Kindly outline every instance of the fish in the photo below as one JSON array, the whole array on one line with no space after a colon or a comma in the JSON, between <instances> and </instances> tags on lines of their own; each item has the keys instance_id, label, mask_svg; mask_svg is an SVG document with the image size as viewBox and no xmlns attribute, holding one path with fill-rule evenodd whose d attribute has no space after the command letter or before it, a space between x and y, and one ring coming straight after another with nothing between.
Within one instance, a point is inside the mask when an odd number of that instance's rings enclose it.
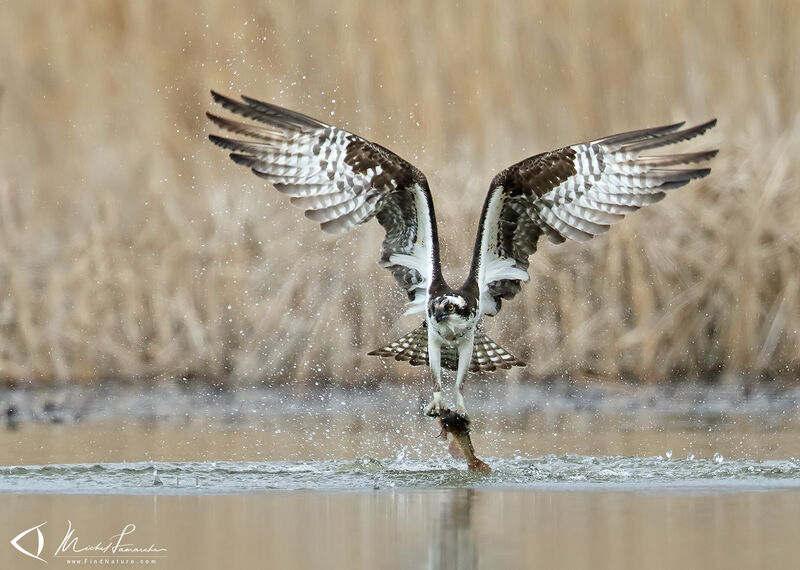
<instances>
[{"instance_id":1,"label":"fish","mask_svg":"<svg viewBox=\"0 0 800 570\"><path fill-rule=\"evenodd\" d=\"M440 435L447 439L448 434L452 437L449 447L450 454L455 458L466 458L468 470L478 472L487 473L491 472L490 466L478 458L475 454L474 448L470 436L470 420L465 416L449 409L443 409L438 412L439 421L442 428Z\"/></svg>"}]
</instances>

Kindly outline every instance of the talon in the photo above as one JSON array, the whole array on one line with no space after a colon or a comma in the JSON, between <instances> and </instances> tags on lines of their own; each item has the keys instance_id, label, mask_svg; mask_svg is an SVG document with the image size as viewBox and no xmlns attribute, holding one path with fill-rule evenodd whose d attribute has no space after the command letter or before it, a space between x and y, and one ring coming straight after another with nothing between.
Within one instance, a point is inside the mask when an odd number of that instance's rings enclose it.
<instances>
[{"instance_id":1,"label":"talon","mask_svg":"<svg viewBox=\"0 0 800 570\"><path fill-rule=\"evenodd\" d=\"M462 416L467 417L467 413L466 411L464 399L460 392L457 395L457 400L456 413Z\"/></svg>"},{"instance_id":2,"label":"talon","mask_svg":"<svg viewBox=\"0 0 800 570\"><path fill-rule=\"evenodd\" d=\"M425 416L434 417L440 417L440 408L438 408L433 401L424 409Z\"/></svg>"},{"instance_id":3,"label":"talon","mask_svg":"<svg viewBox=\"0 0 800 570\"><path fill-rule=\"evenodd\" d=\"M433 399L430 403L425 409L425 414L431 417L439 417L442 407L441 392L433 392Z\"/></svg>"}]
</instances>

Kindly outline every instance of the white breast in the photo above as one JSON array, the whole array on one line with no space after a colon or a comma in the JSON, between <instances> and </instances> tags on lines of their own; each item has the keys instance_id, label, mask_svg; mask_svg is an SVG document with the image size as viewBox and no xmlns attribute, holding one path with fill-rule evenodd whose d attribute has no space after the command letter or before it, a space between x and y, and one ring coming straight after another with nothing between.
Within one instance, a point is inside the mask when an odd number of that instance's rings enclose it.
<instances>
[{"instance_id":1,"label":"white breast","mask_svg":"<svg viewBox=\"0 0 800 570\"><path fill-rule=\"evenodd\" d=\"M445 342L450 343L458 341L474 331L476 319L471 319L465 320L458 318L450 318L438 323L435 319L428 319L428 328L440 337Z\"/></svg>"}]
</instances>

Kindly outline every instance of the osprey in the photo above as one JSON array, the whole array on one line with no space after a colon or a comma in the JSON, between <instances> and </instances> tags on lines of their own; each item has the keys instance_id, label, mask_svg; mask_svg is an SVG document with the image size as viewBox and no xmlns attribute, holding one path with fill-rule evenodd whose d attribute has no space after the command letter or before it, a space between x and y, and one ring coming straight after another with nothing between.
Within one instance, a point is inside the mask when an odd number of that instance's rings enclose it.
<instances>
[{"instance_id":1,"label":"osprey","mask_svg":"<svg viewBox=\"0 0 800 570\"><path fill-rule=\"evenodd\" d=\"M208 118L219 127L243 138L209 137L214 144L231 151L230 158L272 184L326 232L342 233L375 217L385 231L380 260L409 296L408 314L424 313L422 326L371 354L431 367L435 380L433 398L425 412L435 416L442 408L442 367L456 372L457 413L466 415L462 390L466 371L490 371L526 365L482 333L482 317L497 315L503 300L511 300L528 280L528 260L543 235L556 244L568 240L585 241L601 233L629 213L663 199L665 192L707 175L711 170L689 166L712 159L717 150L641 157L641 153L690 139L714 127L716 119L684 130L682 123L623 133L533 156L505 169L493 178L483 206L468 277L459 288L448 285L441 273L436 217L429 185L421 171L385 147L295 111L243 96L241 102L212 91L213 100L229 111L252 121L242 122L207 113Z\"/></svg>"}]
</instances>

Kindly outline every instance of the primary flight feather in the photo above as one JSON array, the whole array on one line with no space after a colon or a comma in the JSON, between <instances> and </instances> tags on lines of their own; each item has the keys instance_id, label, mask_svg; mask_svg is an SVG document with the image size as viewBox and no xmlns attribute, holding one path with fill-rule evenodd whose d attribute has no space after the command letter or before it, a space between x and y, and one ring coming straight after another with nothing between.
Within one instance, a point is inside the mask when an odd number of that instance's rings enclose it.
<instances>
[{"instance_id":1,"label":"primary flight feather","mask_svg":"<svg viewBox=\"0 0 800 570\"><path fill-rule=\"evenodd\" d=\"M528 260L543 235L556 244L567 240L584 241L602 233L628 213L661 200L667 191L709 174L709 169L696 166L715 157L717 150L653 156L640 154L699 136L716 124L716 119L687 129L681 123L623 133L533 156L505 169L493 178L482 209L469 275L461 288L451 288L442 277L435 212L429 185L421 171L391 151L354 134L299 113L245 96L239 101L212 91L213 100L228 111L251 121L245 122L207 113L209 120L233 136L209 135L214 144L231 151L230 157L273 185L327 232L340 234L375 217L386 231L381 250L380 264L390 270L410 299L408 313L425 313L422 326L371 354L430 366L437 384L426 413L437 414L442 407L441 368L456 370L457 413L466 414L462 392L466 372L525 365L481 332L482 317L496 315L503 300L512 299L528 279Z\"/></svg>"}]
</instances>

